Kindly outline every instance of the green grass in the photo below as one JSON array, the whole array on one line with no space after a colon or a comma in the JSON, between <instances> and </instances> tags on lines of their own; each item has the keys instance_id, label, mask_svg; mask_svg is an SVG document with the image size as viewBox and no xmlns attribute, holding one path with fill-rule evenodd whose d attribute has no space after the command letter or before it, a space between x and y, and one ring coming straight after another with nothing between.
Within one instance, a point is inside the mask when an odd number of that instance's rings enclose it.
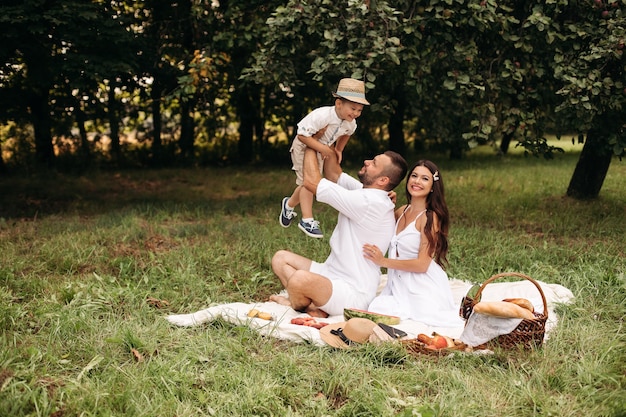
<instances>
[{"instance_id":1,"label":"green grass","mask_svg":"<svg viewBox=\"0 0 626 417\"><path fill-rule=\"evenodd\" d=\"M281 289L269 266L273 252L286 247L322 261L328 252L327 240L307 239L297 228L283 229L277 223L279 201L293 189L293 176L288 169L241 168L101 172L78 177L58 175L0 178L0 407L0 416L253 416L495 416L626 416L626 347L624 335L626 292L626 165L618 160L613 161L598 201L580 202L563 197L578 156L571 151L553 161L524 157L515 152L503 158L477 153L462 162L433 157L440 166L452 218L449 275L478 283L501 271L515 271L570 288L576 296L574 304L558 307L559 325L542 349L532 352L497 352L490 356L467 355L450 358L414 358L396 346L365 346L349 352L264 338L251 330L219 320L194 328L173 328L163 317L169 313L188 313L217 303L259 301ZM334 225L336 212L316 202L315 210L328 234ZM148 302L148 297L166 301L160 307Z\"/></svg>"}]
</instances>

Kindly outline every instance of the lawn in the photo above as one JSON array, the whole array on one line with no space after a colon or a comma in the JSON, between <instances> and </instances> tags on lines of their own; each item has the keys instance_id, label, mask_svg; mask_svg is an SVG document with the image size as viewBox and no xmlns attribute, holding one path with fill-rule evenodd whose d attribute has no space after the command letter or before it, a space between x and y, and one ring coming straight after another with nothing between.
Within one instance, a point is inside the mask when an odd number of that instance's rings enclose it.
<instances>
[{"instance_id":1,"label":"lawn","mask_svg":"<svg viewBox=\"0 0 626 417\"><path fill-rule=\"evenodd\" d=\"M531 352L499 351L487 356L463 355L439 359L411 356L398 347L365 345L348 352L276 340L221 320L193 328L174 328L163 317L171 313L189 313L217 303L263 301L281 288L269 265L274 252L285 247L322 261L328 252L328 239L307 239L297 228L282 229L277 221L280 199L292 191L294 178L287 168L250 167L166 170L104 171L77 176L57 175L0 177L0 416L398 416L626 416L626 349L624 325L626 289L626 163L614 159L598 200L582 202L563 197L578 156L573 149L552 161L525 157L517 153L502 157L478 153L460 162L433 156L440 167L451 215L449 276L479 283L498 272L514 271L571 289L575 296L573 304L558 307L559 325L543 348ZM328 236L337 216L333 210L318 203L314 207ZM352 174L360 167L347 166Z\"/></svg>"}]
</instances>

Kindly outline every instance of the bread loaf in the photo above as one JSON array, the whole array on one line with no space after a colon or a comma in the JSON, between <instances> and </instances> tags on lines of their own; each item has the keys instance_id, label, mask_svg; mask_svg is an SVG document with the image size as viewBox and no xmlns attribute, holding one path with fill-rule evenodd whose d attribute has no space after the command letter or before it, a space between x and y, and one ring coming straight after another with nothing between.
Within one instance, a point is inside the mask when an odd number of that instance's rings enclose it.
<instances>
[{"instance_id":1,"label":"bread loaf","mask_svg":"<svg viewBox=\"0 0 626 417\"><path fill-rule=\"evenodd\" d=\"M523 298L506 298L501 301L513 303L530 311L530 312L534 312L534 307L532 303L527 299Z\"/></svg>"},{"instance_id":2,"label":"bread loaf","mask_svg":"<svg viewBox=\"0 0 626 417\"><path fill-rule=\"evenodd\" d=\"M505 318L512 318L533 319L535 318L534 314L527 309L513 303L504 301L486 302L482 301L473 306L473 311L479 313Z\"/></svg>"}]
</instances>

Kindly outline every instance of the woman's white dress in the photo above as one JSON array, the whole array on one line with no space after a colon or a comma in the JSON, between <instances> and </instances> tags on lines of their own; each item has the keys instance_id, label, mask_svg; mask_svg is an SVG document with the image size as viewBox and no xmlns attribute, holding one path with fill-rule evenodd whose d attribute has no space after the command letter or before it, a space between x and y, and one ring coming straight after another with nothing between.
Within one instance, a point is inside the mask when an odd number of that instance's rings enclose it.
<instances>
[{"instance_id":1,"label":"woman's white dress","mask_svg":"<svg viewBox=\"0 0 626 417\"><path fill-rule=\"evenodd\" d=\"M390 315L398 316L403 320L409 319L421 322L431 326L450 327L462 326L465 322L458 316L458 306L455 305L446 272L432 259L427 272L419 273L388 269L388 276L386 285L379 295L370 303L368 310L374 312ZM420 245L421 234L417 229L415 223L425 212L421 212L414 222L392 237L388 252L388 258L403 260L417 258ZM396 230L400 219L404 216L404 212L396 223Z\"/></svg>"}]
</instances>

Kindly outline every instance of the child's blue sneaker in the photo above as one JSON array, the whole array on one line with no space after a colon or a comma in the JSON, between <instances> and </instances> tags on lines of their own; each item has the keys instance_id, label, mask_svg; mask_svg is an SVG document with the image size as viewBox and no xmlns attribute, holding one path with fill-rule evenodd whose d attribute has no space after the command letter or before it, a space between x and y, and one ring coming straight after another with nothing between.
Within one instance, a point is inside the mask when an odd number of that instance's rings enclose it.
<instances>
[{"instance_id":1,"label":"child's blue sneaker","mask_svg":"<svg viewBox=\"0 0 626 417\"><path fill-rule=\"evenodd\" d=\"M293 220L293 218L297 216L297 213L292 209L287 209L286 205L290 197L286 197L282 200L281 207L281 212L279 217L279 221L282 227L286 228L290 226L290 225Z\"/></svg>"},{"instance_id":2,"label":"child's blue sneaker","mask_svg":"<svg viewBox=\"0 0 626 417\"><path fill-rule=\"evenodd\" d=\"M313 220L310 222L306 222L301 220L298 225L299 229L303 231L307 236L315 238L323 238L323 234L319 226L319 221Z\"/></svg>"}]
</instances>

